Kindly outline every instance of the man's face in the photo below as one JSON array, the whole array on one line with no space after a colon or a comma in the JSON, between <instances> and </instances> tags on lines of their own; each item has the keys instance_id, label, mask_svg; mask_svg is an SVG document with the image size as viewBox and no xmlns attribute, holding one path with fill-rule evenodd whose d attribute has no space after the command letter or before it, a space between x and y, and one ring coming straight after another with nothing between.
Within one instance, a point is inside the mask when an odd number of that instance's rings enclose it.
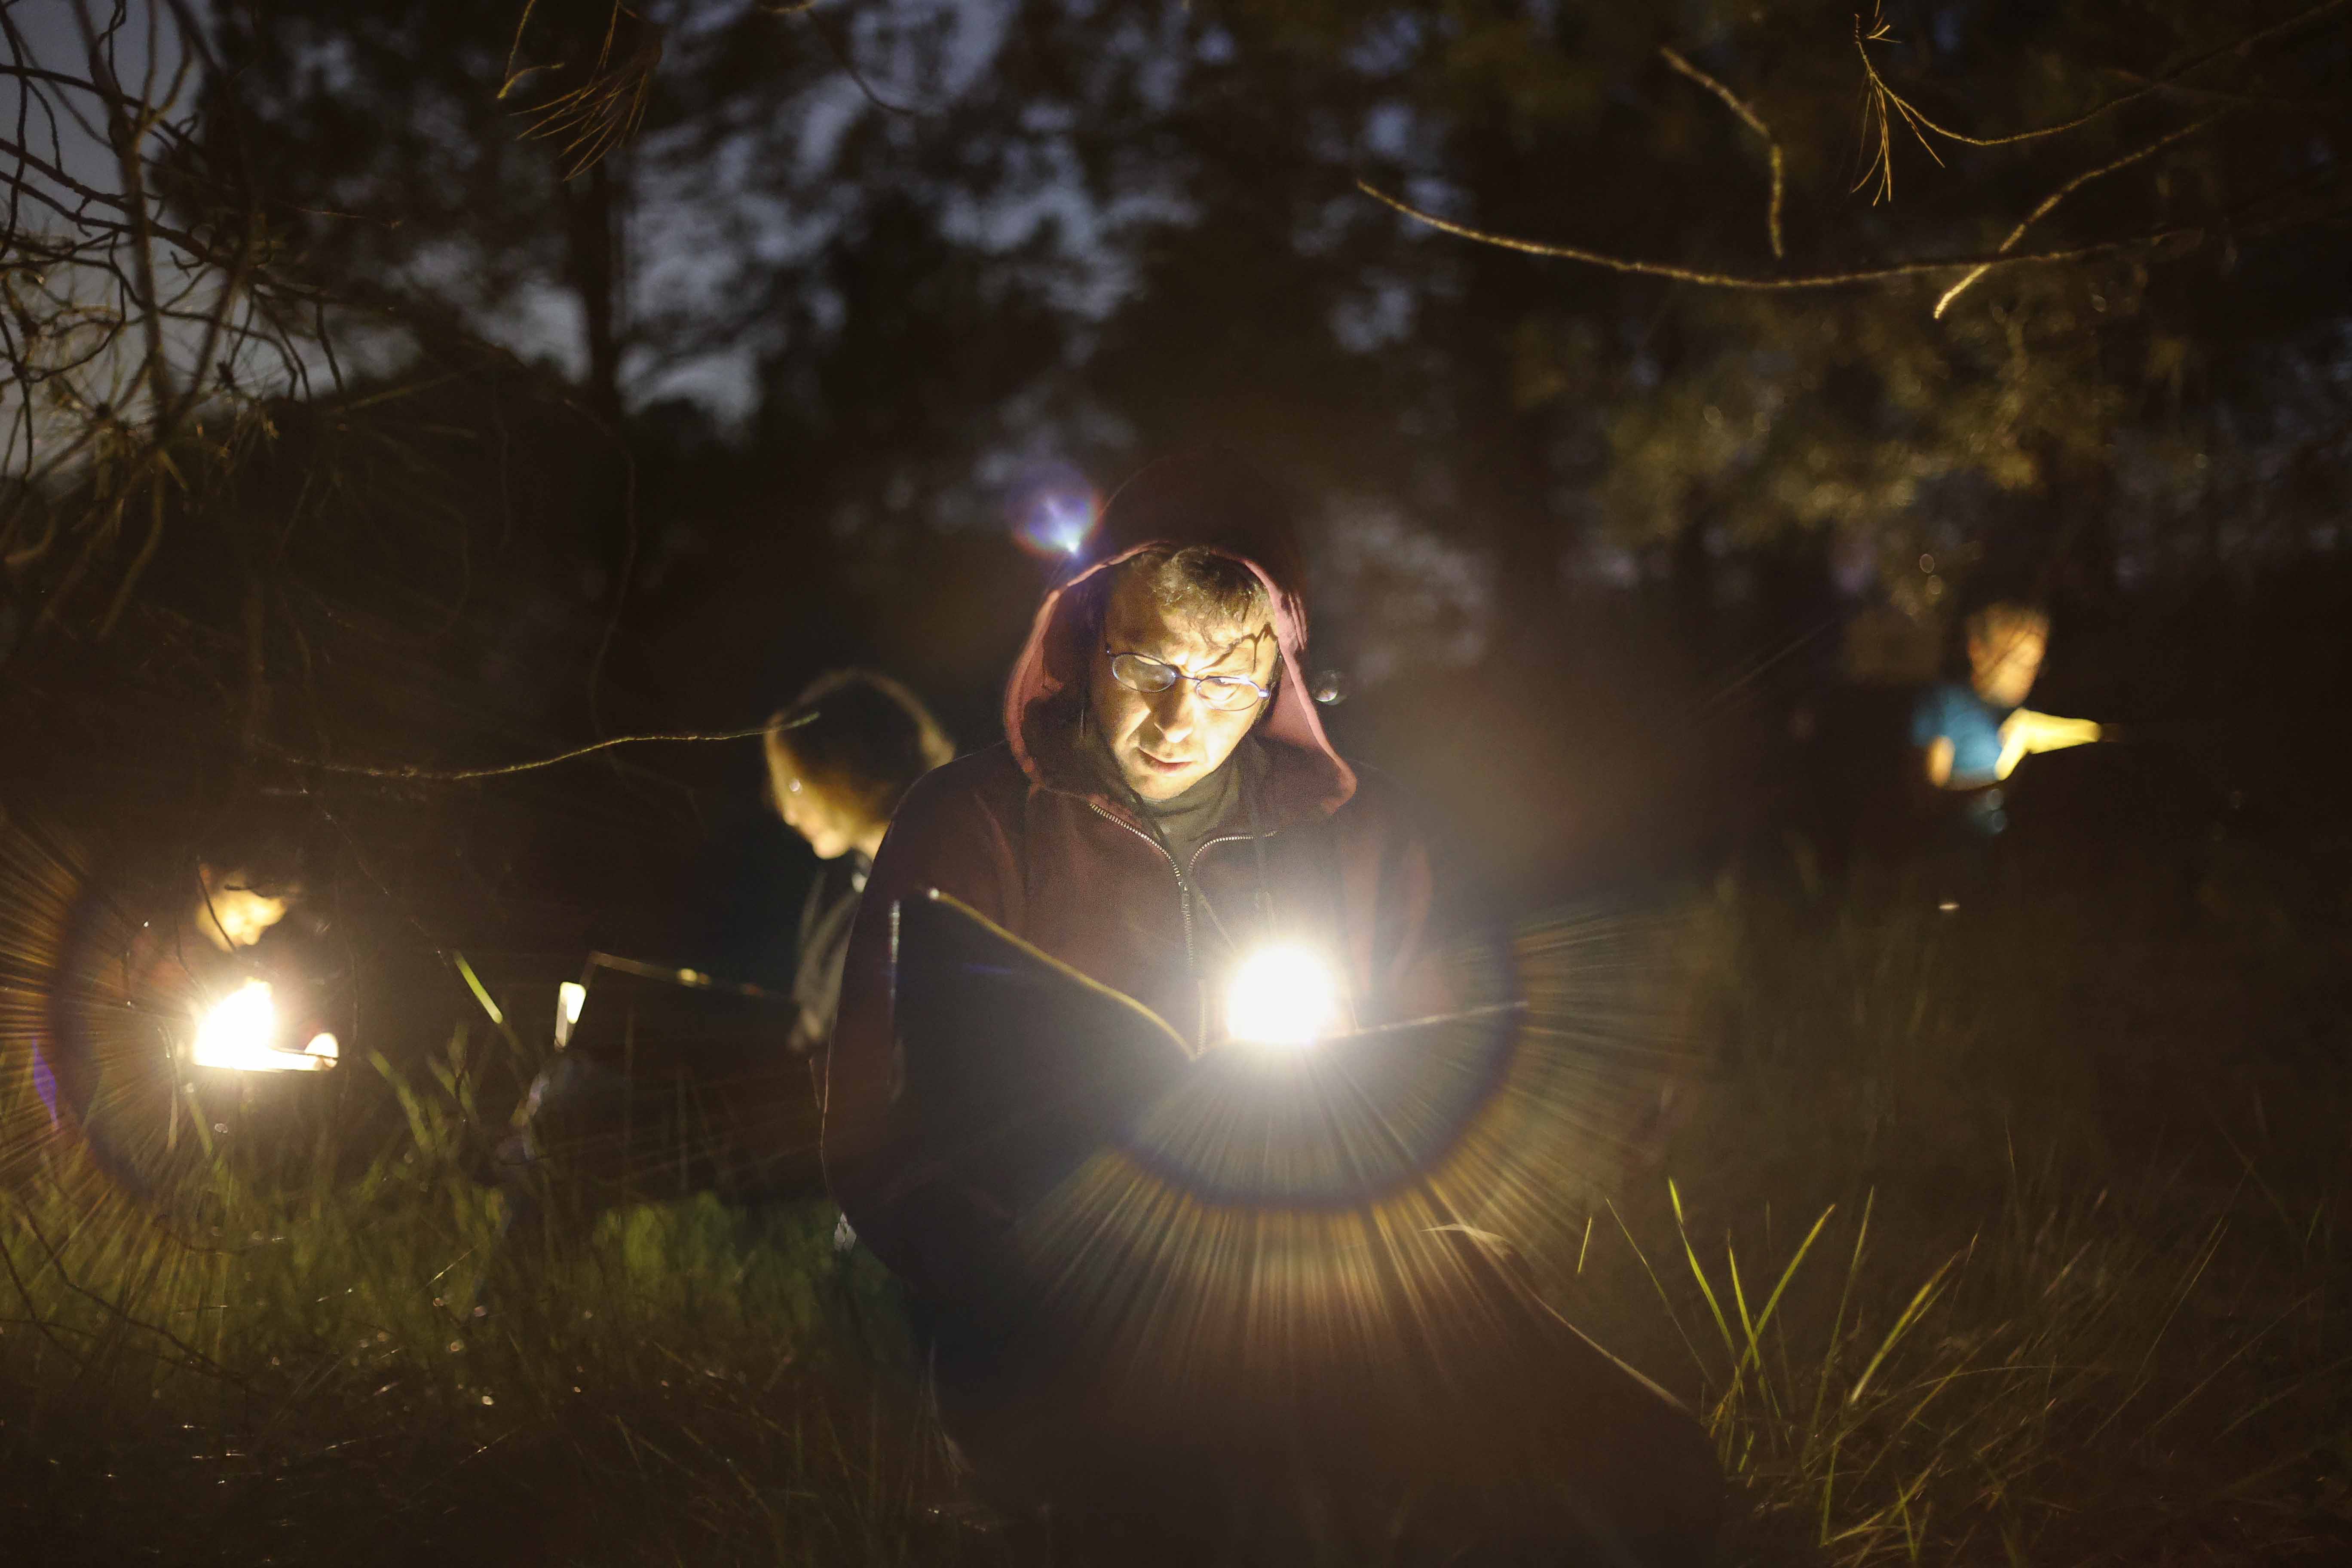
<instances>
[{"instance_id":1,"label":"man's face","mask_svg":"<svg viewBox=\"0 0 2352 1568\"><path fill-rule=\"evenodd\" d=\"M1109 655L1097 648L1093 655L1088 702L1113 760L1129 787L1147 802L1172 799L1209 775L1225 762L1265 710L1262 700L1235 711L1212 708L1200 700L1193 681L1179 679L1160 693L1138 692L1121 684L1111 674ZM1157 605L1146 584L1130 576L1116 587L1107 609L1103 640L1112 653L1135 653L1173 666L1188 676L1236 675L1270 686L1279 652L1271 623L1254 628L1210 626L1177 619Z\"/></svg>"},{"instance_id":2,"label":"man's face","mask_svg":"<svg viewBox=\"0 0 2352 1568\"><path fill-rule=\"evenodd\" d=\"M2047 628L2029 622L1999 623L1969 635L1969 647L1974 686L1979 695L1996 706L2013 708L2021 705L2034 685L2046 651Z\"/></svg>"}]
</instances>

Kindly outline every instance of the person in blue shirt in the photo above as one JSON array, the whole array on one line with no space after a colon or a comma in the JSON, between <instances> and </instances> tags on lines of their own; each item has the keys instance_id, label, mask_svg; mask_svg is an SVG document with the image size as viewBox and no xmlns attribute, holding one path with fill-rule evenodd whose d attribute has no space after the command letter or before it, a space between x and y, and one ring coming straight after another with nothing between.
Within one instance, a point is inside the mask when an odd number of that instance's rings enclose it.
<instances>
[{"instance_id":1,"label":"person in blue shirt","mask_svg":"<svg viewBox=\"0 0 2352 1568\"><path fill-rule=\"evenodd\" d=\"M1969 682L1945 681L1924 689L1914 709L1911 739L1927 783L1939 790L1970 793L1968 825L1985 834L1997 834L2007 824L1999 789L2026 755L2096 742L2102 734L2098 723L2037 713L2021 706L2038 677L2047 649L2051 620L2044 610L2003 600L1980 608L1966 622Z\"/></svg>"}]
</instances>

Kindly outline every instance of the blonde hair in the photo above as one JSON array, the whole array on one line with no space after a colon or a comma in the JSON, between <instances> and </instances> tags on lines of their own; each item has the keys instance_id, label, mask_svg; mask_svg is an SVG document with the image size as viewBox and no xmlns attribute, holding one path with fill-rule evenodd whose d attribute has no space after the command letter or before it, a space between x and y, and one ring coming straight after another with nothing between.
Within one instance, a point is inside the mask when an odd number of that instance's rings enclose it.
<instances>
[{"instance_id":1,"label":"blonde hair","mask_svg":"<svg viewBox=\"0 0 2352 1568\"><path fill-rule=\"evenodd\" d=\"M1970 640L1992 644L2006 643L2024 635L2038 635L2046 641L2051 632L2051 617L2046 610L2021 602L2003 599L1983 605L1966 618L1965 634Z\"/></svg>"},{"instance_id":2,"label":"blonde hair","mask_svg":"<svg viewBox=\"0 0 2352 1568\"><path fill-rule=\"evenodd\" d=\"M837 805L862 813L874 822L887 822L908 788L925 773L954 758L954 745L941 725L908 687L872 669L846 668L821 674L770 721L764 742L772 763L779 761ZM777 810L772 769L770 806Z\"/></svg>"},{"instance_id":3,"label":"blonde hair","mask_svg":"<svg viewBox=\"0 0 2352 1568\"><path fill-rule=\"evenodd\" d=\"M1253 632L1272 625L1274 605L1264 582L1246 563L1223 552L1204 546L1152 545L1145 548L1086 584L1085 613L1089 628L1099 637L1107 620L1110 603L1120 587L1130 581L1140 581L1156 607L1173 617L1212 628L1235 627Z\"/></svg>"},{"instance_id":4,"label":"blonde hair","mask_svg":"<svg viewBox=\"0 0 2352 1568\"><path fill-rule=\"evenodd\" d=\"M1140 577L1161 611L1213 626L1236 626L1254 631L1272 619L1272 603L1263 580L1245 563L1218 550L1196 545L1179 548L1151 547L1139 552L1122 566L1119 578Z\"/></svg>"}]
</instances>

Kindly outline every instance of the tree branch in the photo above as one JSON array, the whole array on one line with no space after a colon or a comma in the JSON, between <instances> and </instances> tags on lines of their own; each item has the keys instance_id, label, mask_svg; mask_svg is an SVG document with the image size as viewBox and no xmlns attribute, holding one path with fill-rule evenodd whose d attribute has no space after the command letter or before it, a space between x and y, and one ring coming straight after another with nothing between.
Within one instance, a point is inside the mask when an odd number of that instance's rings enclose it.
<instances>
[{"instance_id":1,"label":"tree branch","mask_svg":"<svg viewBox=\"0 0 2352 1568\"><path fill-rule=\"evenodd\" d=\"M159 440L176 404L164 348L152 263L152 231L149 222L141 146L150 122L151 108L142 98L135 121L125 109L126 100L90 18L86 0L75 0L75 16L82 34L93 79L105 91L108 141L114 151L123 185L122 205L131 222L132 273L143 325L148 369L148 391Z\"/></svg>"},{"instance_id":2,"label":"tree branch","mask_svg":"<svg viewBox=\"0 0 2352 1568\"><path fill-rule=\"evenodd\" d=\"M1767 216L1768 239L1775 259L1785 258L1781 220L1784 189L1784 161L1781 148L1770 130L1751 107L1731 92L1729 89L1672 47L1661 46L1660 54L1673 68L1716 95L1765 142L1769 153L1770 186Z\"/></svg>"},{"instance_id":3,"label":"tree branch","mask_svg":"<svg viewBox=\"0 0 2352 1568\"><path fill-rule=\"evenodd\" d=\"M1357 188L1407 217L1457 238L1543 258L1572 260L1622 273L1662 278L1706 287L1759 291L1792 292L1855 286L1957 269L2067 262L2204 236L2200 228L2171 228L2075 247L2034 252L1931 258L1836 272L1774 276L1715 272L1673 264L1612 256L1576 247L1544 243L1486 231L1450 221L1418 208L1360 178Z\"/></svg>"},{"instance_id":4,"label":"tree branch","mask_svg":"<svg viewBox=\"0 0 2352 1568\"><path fill-rule=\"evenodd\" d=\"M2031 227L2082 186L2107 174L2120 171L2217 123L2228 111L2221 111L2176 130L2104 165L2080 173L2055 189L2013 228L1996 251L1997 256L2010 253ZM1989 271L1993 264L1988 261L1973 268L1938 300L1931 314L1939 320L1953 301Z\"/></svg>"},{"instance_id":5,"label":"tree branch","mask_svg":"<svg viewBox=\"0 0 2352 1568\"><path fill-rule=\"evenodd\" d=\"M1876 70L1865 44L1891 37L1882 16L1874 18L1872 30L1865 34L1859 14L1855 21L1855 46L1864 64L1866 86L1888 99L1913 125L1963 145L1984 148L2010 145L2067 132L2084 126L2119 108L2180 81L2224 58L2274 40L2352 3L2352 0L2322 0L2319 4L2280 22L2215 47L2176 68L2071 120L2057 124L1992 137L1974 137L1941 125L1923 115L1893 90Z\"/></svg>"},{"instance_id":6,"label":"tree branch","mask_svg":"<svg viewBox=\"0 0 2352 1568\"><path fill-rule=\"evenodd\" d=\"M1879 189L1873 202L1892 199L1892 125L1898 117L1940 164L1941 160L1927 139L1928 132L1959 144L1985 149L2015 144L2074 131L2138 99L2168 90L2190 91L2177 85L2228 56L2245 54L2352 4L2352 0L2325 0L2294 16L2220 45L2154 79L2139 79L2141 85L2064 122L1995 137L1975 137L1937 123L1894 90L1877 69L1866 46L1891 37L1882 2L1866 28L1859 12L1854 18L1853 43L1864 68L1864 138L1868 142L1874 124L1877 147L1855 187L1868 183L1873 169L1879 174Z\"/></svg>"},{"instance_id":7,"label":"tree branch","mask_svg":"<svg viewBox=\"0 0 2352 1568\"><path fill-rule=\"evenodd\" d=\"M388 767L289 756L287 761L322 772L406 782L449 783L512 775L552 766L617 746L648 742L720 742L739 740L769 733L771 726L763 726L717 732L675 732L616 736L543 758L514 763L466 769L435 769L405 764ZM812 714L789 721L785 729L808 722L816 715Z\"/></svg>"}]
</instances>

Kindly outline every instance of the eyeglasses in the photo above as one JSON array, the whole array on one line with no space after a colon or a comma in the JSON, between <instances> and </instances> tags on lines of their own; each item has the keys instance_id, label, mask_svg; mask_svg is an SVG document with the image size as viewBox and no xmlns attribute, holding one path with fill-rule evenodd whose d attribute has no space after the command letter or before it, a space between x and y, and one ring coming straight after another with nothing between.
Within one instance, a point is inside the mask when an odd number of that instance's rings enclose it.
<instances>
[{"instance_id":1,"label":"eyeglasses","mask_svg":"<svg viewBox=\"0 0 2352 1568\"><path fill-rule=\"evenodd\" d=\"M1105 645L1102 651L1109 657L1112 675L1121 685L1139 693L1157 694L1169 690L1179 679L1192 681L1196 694L1206 706L1223 711L1242 711L1272 697L1273 690L1242 676L1215 674L1196 677L1163 661L1135 653L1117 653Z\"/></svg>"}]
</instances>

